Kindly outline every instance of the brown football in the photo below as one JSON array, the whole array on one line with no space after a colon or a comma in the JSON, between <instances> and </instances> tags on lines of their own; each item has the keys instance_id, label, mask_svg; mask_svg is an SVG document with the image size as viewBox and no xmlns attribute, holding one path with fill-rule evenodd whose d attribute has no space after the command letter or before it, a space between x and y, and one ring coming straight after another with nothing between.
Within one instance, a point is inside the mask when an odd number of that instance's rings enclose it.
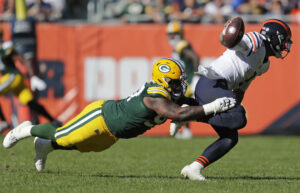
<instances>
[{"instance_id":1,"label":"brown football","mask_svg":"<svg viewBox=\"0 0 300 193\"><path fill-rule=\"evenodd\" d=\"M226 23L224 28L220 35L220 40L221 44L228 48L232 48L233 47L240 42L244 34L245 26L244 28L244 23L241 17L234 17Z\"/></svg>"}]
</instances>

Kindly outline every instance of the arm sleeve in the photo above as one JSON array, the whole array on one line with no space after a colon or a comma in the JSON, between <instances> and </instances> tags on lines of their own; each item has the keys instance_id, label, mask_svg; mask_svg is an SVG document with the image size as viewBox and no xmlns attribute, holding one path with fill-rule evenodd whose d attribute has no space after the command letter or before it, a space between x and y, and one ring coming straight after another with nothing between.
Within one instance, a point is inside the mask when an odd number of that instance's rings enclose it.
<instances>
[{"instance_id":1,"label":"arm sleeve","mask_svg":"<svg viewBox=\"0 0 300 193\"><path fill-rule=\"evenodd\" d=\"M263 36L256 32L251 32L244 34L242 40L234 47L230 49L241 52L244 54L249 55L253 52L256 52L257 49L262 46L263 42Z\"/></svg>"}]
</instances>

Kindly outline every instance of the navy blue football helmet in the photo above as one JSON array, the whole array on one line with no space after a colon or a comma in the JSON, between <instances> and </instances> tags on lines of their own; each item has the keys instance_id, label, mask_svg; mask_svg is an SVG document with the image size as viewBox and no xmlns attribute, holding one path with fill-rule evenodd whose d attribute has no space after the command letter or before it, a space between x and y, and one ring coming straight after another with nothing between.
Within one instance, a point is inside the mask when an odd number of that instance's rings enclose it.
<instances>
[{"instance_id":1,"label":"navy blue football helmet","mask_svg":"<svg viewBox=\"0 0 300 193\"><path fill-rule=\"evenodd\" d=\"M284 22L280 20L276 19L271 19L262 23L260 30L260 32L264 37L266 42L267 41L268 42L276 58L285 58L288 54L290 51L292 43L293 43L291 39L292 35L291 31L288 25Z\"/></svg>"}]
</instances>

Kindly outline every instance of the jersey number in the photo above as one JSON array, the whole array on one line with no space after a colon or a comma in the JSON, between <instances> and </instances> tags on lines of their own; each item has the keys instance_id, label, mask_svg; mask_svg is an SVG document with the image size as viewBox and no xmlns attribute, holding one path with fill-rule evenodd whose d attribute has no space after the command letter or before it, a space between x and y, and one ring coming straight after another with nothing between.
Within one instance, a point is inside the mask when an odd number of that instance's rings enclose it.
<instances>
[{"instance_id":1,"label":"jersey number","mask_svg":"<svg viewBox=\"0 0 300 193\"><path fill-rule=\"evenodd\" d=\"M127 98L127 102L129 102L132 98L137 96L141 94L143 91L145 87L145 86L144 84L141 88L132 94Z\"/></svg>"}]
</instances>

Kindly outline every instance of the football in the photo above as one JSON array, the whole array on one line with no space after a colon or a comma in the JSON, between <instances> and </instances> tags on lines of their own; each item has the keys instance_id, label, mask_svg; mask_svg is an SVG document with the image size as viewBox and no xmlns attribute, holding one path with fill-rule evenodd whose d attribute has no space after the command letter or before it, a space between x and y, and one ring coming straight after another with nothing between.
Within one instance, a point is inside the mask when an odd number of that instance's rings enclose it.
<instances>
[{"instance_id":1,"label":"football","mask_svg":"<svg viewBox=\"0 0 300 193\"><path fill-rule=\"evenodd\" d=\"M244 28L244 23L241 17L235 17L226 22L226 23L223 30L220 35L220 40L221 44L228 48L231 48L238 44L241 40L244 34L245 26Z\"/></svg>"}]
</instances>

